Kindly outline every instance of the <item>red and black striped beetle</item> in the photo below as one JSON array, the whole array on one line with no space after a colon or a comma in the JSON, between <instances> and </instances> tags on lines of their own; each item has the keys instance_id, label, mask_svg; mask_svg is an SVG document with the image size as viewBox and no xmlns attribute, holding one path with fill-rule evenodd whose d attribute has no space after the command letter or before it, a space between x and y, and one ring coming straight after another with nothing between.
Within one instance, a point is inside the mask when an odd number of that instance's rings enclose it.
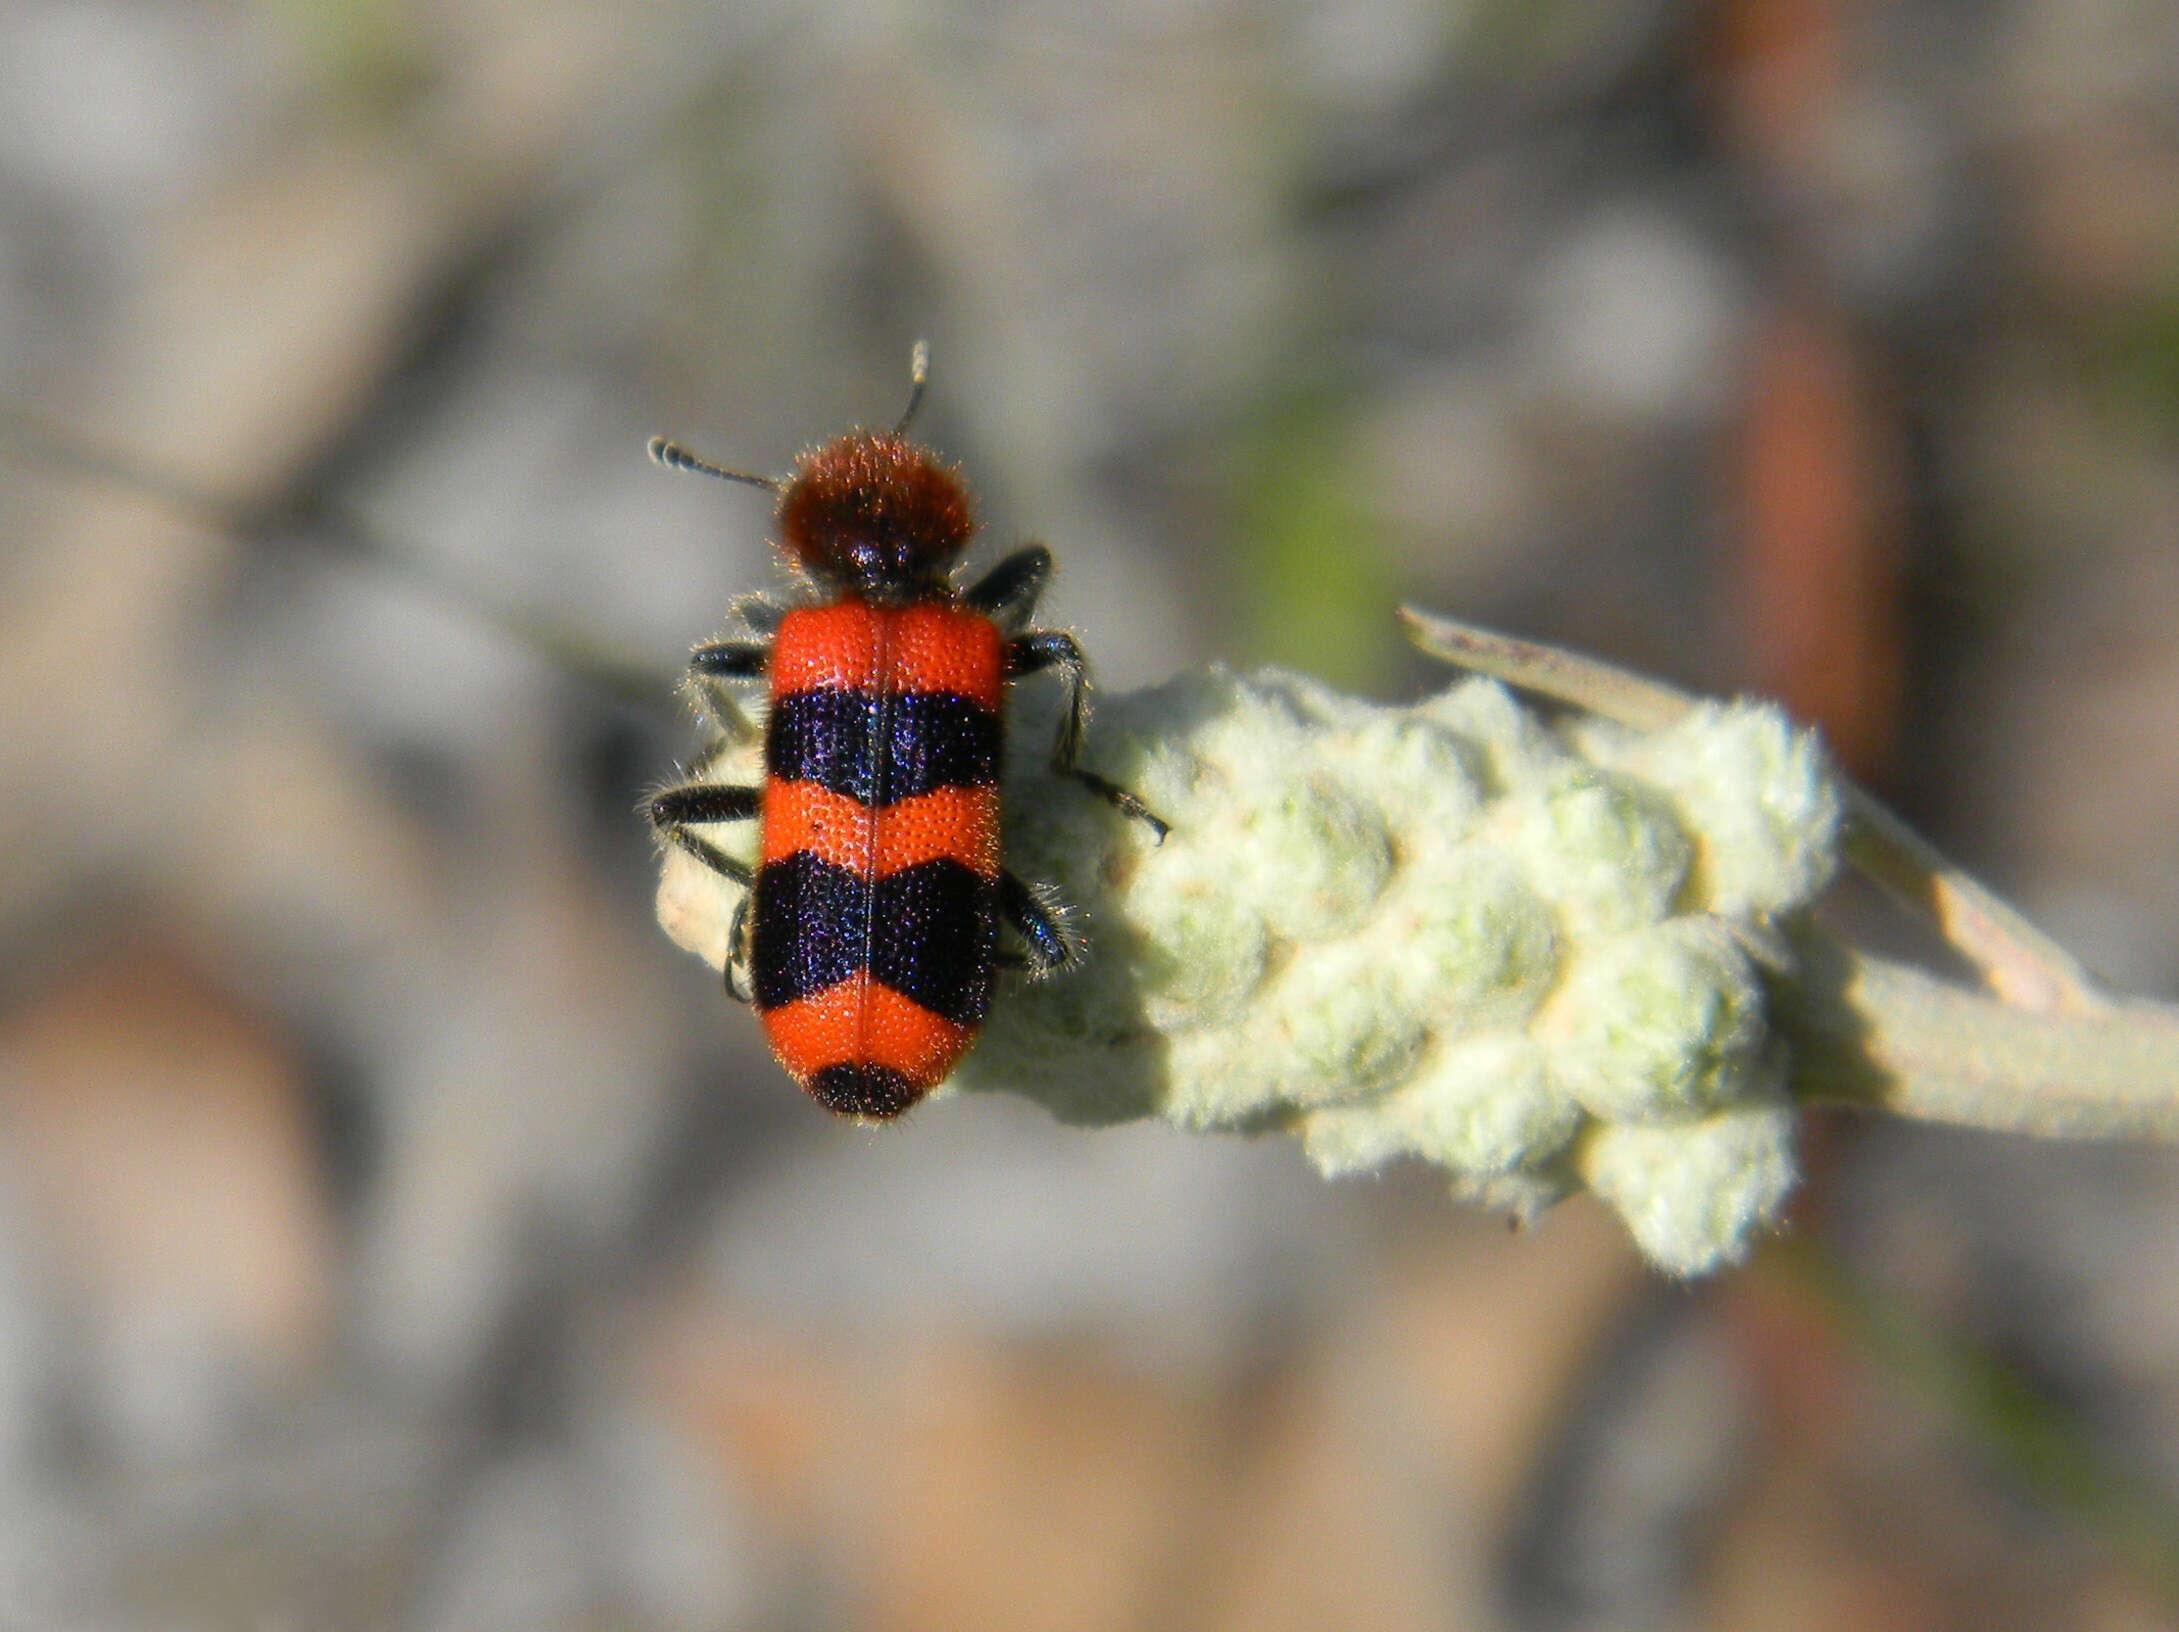
<instances>
[{"instance_id":1,"label":"red and black striped beetle","mask_svg":"<svg viewBox=\"0 0 2179 1632\"><path fill-rule=\"evenodd\" d=\"M1071 964L1082 951L1048 898L1004 869L999 819L1005 681L1052 669L1068 689L1051 763L1164 837L1165 827L1135 797L1078 765L1087 707L1087 665L1072 635L1028 626L1053 562L1043 545L1020 548L966 587L952 577L974 530L973 504L958 472L904 434L927 384L927 348L916 346L909 405L890 432L851 431L801 455L787 480L727 471L660 437L649 446L660 465L763 487L777 495L778 546L808 591L787 608L757 597L737 607L754 636L697 647L687 672L700 690L736 680L769 680L761 787L696 780L655 793L647 810L662 838L747 889L729 935L728 991L755 1006L779 1061L820 1104L841 1115L885 1120L903 1113L943 1079L974 1044L1005 962L1042 976ZM760 858L754 869L723 852L696 829L753 819L761 822ZM1001 922L1019 937L1019 950L999 948Z\"/></svg>"}]
</instances>

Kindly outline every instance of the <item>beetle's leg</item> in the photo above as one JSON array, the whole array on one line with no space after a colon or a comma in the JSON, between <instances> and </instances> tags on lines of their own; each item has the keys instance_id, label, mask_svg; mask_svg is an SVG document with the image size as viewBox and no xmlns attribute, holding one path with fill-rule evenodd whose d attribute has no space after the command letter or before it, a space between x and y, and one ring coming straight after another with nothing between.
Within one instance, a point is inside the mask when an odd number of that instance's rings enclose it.
<instances>
[{"instance_id":1,"label":"beetle's leg","mask_svg":"<svg viewBox=\"0 0 2179 1632\"><path fill-rule=\"evenodd\" d=\"M753 988L749 983L752 938L750 908L753 892L745 892L738 902L731 922L728 940L728 956L724 971L725 989L732 1000L745 1004L754 1002Z\"/></svg>"},{"instance_id":2,"label":"beetle's leg","mask_svg":"<svg viewBox=\"0 0 2179 1632\"><path fill-rule=\"evenodd\" d=\"M1049 578L1053 563L1051 552L1043 545L1031 545L1005 557L962 593L963 604L987 617L1011 635L1025 627Z\"/></svg>"},{"instance_id":3,"label":"beetle's leg","mask_svg":"<svg viewBox=\"0 0 2179 1632\"><path fill-rule=\"evenodd\" d=\"M1049 670L1058 670L1066 690L1066 701L1051 758L1053 771L1077 781L1128 816L1148 824L1161 844L1170 830L1137 796L1077 764L1088 713L1087 664L1075 639L1064 631L1032 631L1016 636L1006 646L1006 671L1009 678Z\"/></svg>"},{"instance_id":4,"label":"beetle's leg","mask_svg":"<svg viewBox=\"0 0 2179 1632\"><path fill-rule=\"evenodd\" d=\"M767 671L770 655L769 646L758 642L729 641L699 646L693 650L688 668L691 674L710 678L727 679L761 678Z\"/></svg>"},{"instance_id":5,"label":"beetle's leg","mask_svg":"<svg viewBox=\"0 0 2179 1632\"><path fill-rule=\"evenodd\" d=\"M775 635L789 608L762 592L744 595L735 601L730 610L752 634L767 639Z\"/></svg>"},{"instance_id":6,"label":"beetle's leg","mask_svg":"<svg viewBox=\"0 0 2179 1632\"><path fill-rule=\"evenodd\" d=\"M756 730L746 713L727 688L725 682L761 678L767 673L770 657L769 645L755 641L726 641L699 646L692 653L687 668L688 682L709 715L728 736L738 741L749 741Z\"/></svg>"},{"instance_id":7,"label":"beetle's leg","mask_svg":"<svg viewBox=\"0 0 2179 1632\"><path fill-rule=\"evenodd\" d=\"M1073 966L1083 955L1083 943L1059 904L1008 870L1000 875L999 908L1004 921L1022 938L1022 952L1003 961L1025 968L1033 979Z\"/></svg>"},{"instance_id":8,"label":"beetle's leg","mask_svg":"<svg viewBox=\"0 0 2179 1632\"><path fill-rule=\"evenodd\" d=\"M754 870L746 863L728 856L690 828L696 826L754 819L760 812L762 794L759 788L700 782L664 789L647 800L646 811L655 829L663 838L724 877L746 886L753 882Z\"/></svg>"}]
</instances>

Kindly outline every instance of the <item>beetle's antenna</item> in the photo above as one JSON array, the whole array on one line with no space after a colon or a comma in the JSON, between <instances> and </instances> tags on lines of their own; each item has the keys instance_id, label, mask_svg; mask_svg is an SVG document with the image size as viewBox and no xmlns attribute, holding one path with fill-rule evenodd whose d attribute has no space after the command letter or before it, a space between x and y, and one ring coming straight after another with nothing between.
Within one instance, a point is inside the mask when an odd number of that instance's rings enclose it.
<instances>
[{"instance_id":1,"label":"beetle's antenna","mask_svg":"<svg viewBox=\"0 0 2179 1632\"><path fill-rule=\"evenodd\" d=\"M914 344L911 355L911 389L908 401L893 430L896 437L904 433L923 401L929 373L929 348L927 340L919 339Z\"/></svg>"},{"instance_id":2,"label":"beetle's antenna","mask_svg":"<svg viewBox=\"0 0 2179 1632\"><path fill-rule=\"evenodd\" d=\"M777 494L782 490L782 483L776 478L726 469L698 457L676 442L662 436L652 437L647 446L649 455L653 461L668 469L698 474L760 487Z\"/></svg>"}]
</instances>

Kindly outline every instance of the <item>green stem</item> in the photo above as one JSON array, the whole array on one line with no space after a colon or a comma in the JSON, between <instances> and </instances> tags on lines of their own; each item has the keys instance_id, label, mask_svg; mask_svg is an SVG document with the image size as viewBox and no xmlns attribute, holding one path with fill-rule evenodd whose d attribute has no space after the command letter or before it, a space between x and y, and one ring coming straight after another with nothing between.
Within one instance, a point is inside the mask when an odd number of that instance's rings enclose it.
<instances>
[{"instance_id":1,"label":"green stem","mask_svg":"<svg viewBox=\"0 0 2179 1632\"><path fill-rule=\"evenodd\" d=\"M2179 1011L2157 1004L2125 1002L2093 1015L2032 1012L1944 981L1923 971L1846 947L1810 927L1796 937L1801 966L1775 993L1772 1016L1793 1048L1795 1089L1802 1097L1929 1121L2045 1137L2179 1142Z\"/></svg>"}]
</instances>

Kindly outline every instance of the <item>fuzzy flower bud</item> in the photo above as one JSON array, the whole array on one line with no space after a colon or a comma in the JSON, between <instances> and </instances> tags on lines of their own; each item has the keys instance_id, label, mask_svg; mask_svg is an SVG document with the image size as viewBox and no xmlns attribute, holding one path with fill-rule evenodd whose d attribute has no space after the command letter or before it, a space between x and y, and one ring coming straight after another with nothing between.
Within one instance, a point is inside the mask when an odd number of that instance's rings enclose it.
<instances>
[{"instance_id":1,"label":"fuzzy flower bud","mask_svg":"<svg viewBox=\"0 0 2179 1632\"><path fill-rule=\"evenodd\" d=\"M1354 1173L1405 1156L1441 1165L1458 1195L1529 1215L1584 1184L1616 1210L1654 1263L1685 1276L1737 1259L1776 1213L1796 1174L1781 1044L1770 1026L1758 958L1776 918L1806 905L1835 865L1840 799L1817 745L1766 704L1702 705L1665 730L1641 734L1585 718L1548 725L1494 681L1471 678L1411 708L1357 702L1292 674L1209 671L1103 704L1090 739L1093 763L1172 825L1166 842L1044 767L1052 700L1026 687L1016 711L1006 795L1007 865L1079 907L1092 950L1080 970L1006 988L954 1088L1022 1092L1072 1123L1106 1123L1154 1114L1197 1130L1291 1130L1323 1173ZM659 910L675 940L717 964L736 890L670 855Z\"/></svg>"}]
</instances>

